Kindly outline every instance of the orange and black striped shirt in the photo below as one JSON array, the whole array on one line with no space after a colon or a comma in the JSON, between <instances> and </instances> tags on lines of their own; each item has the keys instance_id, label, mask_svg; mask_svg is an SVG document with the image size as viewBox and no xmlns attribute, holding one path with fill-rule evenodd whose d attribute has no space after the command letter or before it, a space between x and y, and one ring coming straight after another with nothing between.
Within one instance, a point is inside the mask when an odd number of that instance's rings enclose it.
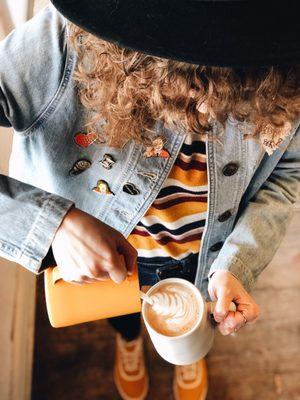
<instances>
[{"instance_id":1,"label":"orange and black striped shirt","mask_svg":"<svg viewBox=\"0 0 300 400\"><path fill-rule=\"evenodd\" d=\"M145 214L128 237L129 242L138 250L138 262L162 264L171 259L182 259L193 253L198 254L207 214L207 173L205 143L199 140L198 134L188 134L182 146L175 162L157 197Z\"/></svg>"}]
</instances>

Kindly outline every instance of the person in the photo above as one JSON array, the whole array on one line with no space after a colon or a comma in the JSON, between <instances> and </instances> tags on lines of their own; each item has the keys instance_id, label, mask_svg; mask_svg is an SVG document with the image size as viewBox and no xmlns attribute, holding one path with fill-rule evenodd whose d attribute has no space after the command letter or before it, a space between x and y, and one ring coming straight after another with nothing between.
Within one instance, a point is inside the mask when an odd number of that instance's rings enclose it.
<instances>
[{"instance_id":1,"label":"person","mask_svg":"<svg viewBox=\"0 0 300 400\"><path fill-rule=\"evenodd\" d=\"M37 275L56 262L65 281L81 284L109 278L120 284L138 263L140 286L151 285L166 277L177 276L195 283L207 299L217 300L214 316L220 333L227 335L258 319L259 307L250 293L258 276L271 260L283 237L299 190L300 172L300 146L299 37L297 15L292 6L273 5L272 15L265 5L251 2L165 1L91 2L55 0L29 21L12 32L0 43L0 124L15 129L10 165L11 177L1 175L0 184L1 225L0 236L1 256L15 261ZM122 399L144 399L148 391L148 374L144 359L140 315L133 314L109 319L116 332L115 381ZM181 400L205 399L208 385L205 359L188 366L176 366L174 372L174 395ZM231 300L238 306L235 313L228 311Z\"/></svg>"}]
</instances>

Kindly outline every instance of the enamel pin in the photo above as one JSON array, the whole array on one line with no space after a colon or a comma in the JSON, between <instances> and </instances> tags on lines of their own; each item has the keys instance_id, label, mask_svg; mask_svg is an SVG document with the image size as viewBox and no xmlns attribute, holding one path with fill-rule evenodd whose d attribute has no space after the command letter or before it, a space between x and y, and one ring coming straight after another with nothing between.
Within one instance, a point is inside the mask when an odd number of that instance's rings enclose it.
<instances>
[{"instance_id":1,"label":"enamel pin","mask_svg":"<svg viewBox=\"0 0 300 400\"><path fill-rule=\"evenodd\" d=\"M85 159L79 159L79 160L75 162L73 166L69 172L69 175L74 176L78 175L83 172L91 166L91 162L89 160Z\"/></svg>"},{"instance_id":2,"label":"enamel pin","mask_svg":"<svg viewBox=\"0 0 300 400\"><path fill-rule=\"evenodd\" d=\"M136 195L140 193L139 189L133 184L129 182L125 184L124 183L123 190L123 191L131 195Z\"/></svg>"},{"instance_id":3,"label":"enamel pin","mask_svg":"<svg viewBox=\"0 0 300 400\"><path fill-rule=\"evenodd\" d=\"M114 164L115 164L115 160L113 158L110 154L104 154L102 160L100 160L100 164L105 168L107 169L111 169Z\"/></svg>"},{"instance_id":4,"label":"enamel pin","mask_svg":"<svg viewBox=\"0 0 300 400\"><path fill-rule=\"evenodd\" d=\"M97 136L99 135L95 132L91 132L89 133L77 133L74 137L74 141L78 146L82 148L86 148L92 144L95 143L100 143L98 144L105 143Z\"/></svg>"},{"instance_id":5,"label":"enamel pin","mask_svg":"<svg viewBox=\"0 0 300 400\"><path fill-rule=\"evenodd\" d=\"M143 155L147 157L147 158L152 157L159 157L166 158L170 157L170 153L165 149L164 148L164 143L162 138L161 137L157 137L157 138L153 140L152 144L148 146L146 146L146 150Z\"/></svg>"},{"instance_id":6,"label":"enamel pin","mask_svg":"<svg viewBox=\"0 0 300 400\"><path fill-rule=\"evenodd\" d=\"M84 134L86 133L79 133L74 136L74 140L77 145L83 148L86 148L97 140L97 134L92 132L91 133Z\"/></svg>"},{"instance_id":7,"label":"enamel pin","mask_svg":"<svg viewBox=\"0 0 300 400\"><path fill-rule=\"evenodd\" d=\"M283 127L277 128L277 129L269 123L262 126L262 131L259 138L260 138L263 147L269 156L276 150L279 148L286 138L290 132L292 127L290 122L286 121Z\"/></svg>"},{"instance_id":8,"label":"enamel pin","mask_svg":"<svg viewBox=\"0 0 300 400\"><path fill-rule=\"evenodd\" d=\"M103 180L98 180L97 183L96 187L95 187L92 189L93 191L101 194L109 195L113 195L115 194L111 191L107 182Z\"/></svg>"}]
</instances>

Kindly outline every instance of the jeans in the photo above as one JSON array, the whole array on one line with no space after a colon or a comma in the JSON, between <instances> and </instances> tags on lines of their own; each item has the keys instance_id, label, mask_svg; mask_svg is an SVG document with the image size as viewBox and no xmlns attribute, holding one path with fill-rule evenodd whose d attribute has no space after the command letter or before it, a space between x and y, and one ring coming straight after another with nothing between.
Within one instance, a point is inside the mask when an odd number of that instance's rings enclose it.
<instances>
[{"instance_id":1,"label":"jeans","mask_svg":"<svg viewBox=\"0 0 300 400\"><path fill-rule=\"evenodd\" d=\"M140 287L146 285L152 286L159 281L167 278L176 277L182 278L194 283L196 273L198 254L192 254L181 260L177 260L173 259L162 265L150 263L142 263L138 262L138 266ZM141 313L135 313L107 319L111 326L122 335L123 338L128 341L134 340L140 334L141 326Z\"/></svg>"}]
</instances>

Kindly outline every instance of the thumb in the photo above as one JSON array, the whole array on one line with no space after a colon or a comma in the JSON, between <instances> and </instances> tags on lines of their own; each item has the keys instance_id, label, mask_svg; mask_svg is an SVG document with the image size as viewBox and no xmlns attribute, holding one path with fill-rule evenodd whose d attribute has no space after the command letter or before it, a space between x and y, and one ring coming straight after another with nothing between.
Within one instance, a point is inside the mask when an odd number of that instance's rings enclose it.
<instances>
[{"instance_id":1,"label":"thumb","mask_svg":"<svg viewBox=\"0 0 300 400\"><path fill-rule=\"evenodd\" d=\"M214 316L215 321L219 323L223 321L226 317L228 315L229 309L230 304L232 300L232 297L228 294L226 294L222 292L220 292L219 294L218 292L217 302L215 306L213 314Z\"/></svg>"}]
</instances>

